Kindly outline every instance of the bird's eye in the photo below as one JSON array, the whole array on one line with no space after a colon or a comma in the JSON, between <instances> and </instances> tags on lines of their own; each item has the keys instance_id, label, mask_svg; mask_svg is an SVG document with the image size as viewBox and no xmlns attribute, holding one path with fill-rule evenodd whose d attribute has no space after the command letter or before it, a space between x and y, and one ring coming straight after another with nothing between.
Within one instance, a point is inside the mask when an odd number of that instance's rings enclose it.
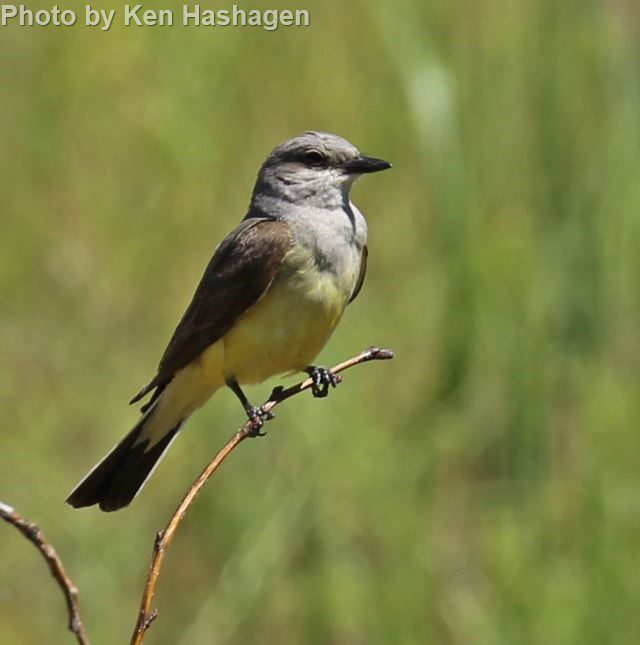
<instances>
[{"instance_id":1,"label":"bird's eye","mask_svg":"<svg viewBox=\"0 0 640 645\"><path fill-rule=\"evenodd\" d=\"M304 154L303 159L304 163L308 165L315 165L315 166L323 164L325 160L321 153L317 151L310 151Z\"/></svg>"}]
</instances>

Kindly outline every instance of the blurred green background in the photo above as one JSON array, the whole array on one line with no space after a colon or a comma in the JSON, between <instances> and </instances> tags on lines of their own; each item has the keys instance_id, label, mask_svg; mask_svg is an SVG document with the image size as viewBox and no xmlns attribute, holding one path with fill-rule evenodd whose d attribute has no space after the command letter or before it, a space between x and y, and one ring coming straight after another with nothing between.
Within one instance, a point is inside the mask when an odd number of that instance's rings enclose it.
<instances>
[{"instance_id":1,"label":"blurred green background","mask_svg":"<svg viewBox=\"0 0 640 645\"><path fill-rule=\"evenodd\" d=\"M394 170L359 182L352 195L370 222L370 263L365 288L320 358L331 365L374 342L397 350L396 361L354 369L326 402L299 396L280 409L266 439L244 443L210 483L187 517L168 555L155 602L161 613L145 641L151 644L554 644L640 643L640 345L638 332L640 255L640 5L629 0L451 1L326 0L293 5L311 11L309 28L123 28L120 23L105 33L83 27L0 29L0 171L3 185L0 218L0 404L1 413L0 498L39 523L58 549L79 588L87 630L95 644L129 642L155 531L162 527L188 485L244 417L232 393L220 392L192 421L141 495L130 508L115 514L73 510L62 503L76 481L130 428L137 414L126 402L150 377L215 245L244 215L258 166L274 144L305 129L322 129L342 134L368 153L393 160ZM62 599L38 554L14 529L3 524L0 528L0 642L14 645L70 642ZM266 396L276 381L249 390L254 400ZM244 7L291 6L281 1Z\"/></svg>"}]
</instances>

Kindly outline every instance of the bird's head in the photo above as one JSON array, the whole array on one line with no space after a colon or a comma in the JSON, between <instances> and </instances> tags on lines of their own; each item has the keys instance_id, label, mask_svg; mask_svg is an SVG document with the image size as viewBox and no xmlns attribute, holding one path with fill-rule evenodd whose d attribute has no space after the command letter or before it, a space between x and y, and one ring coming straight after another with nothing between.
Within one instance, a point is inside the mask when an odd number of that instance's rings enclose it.
<instances>
[{"instance_id":1,"label":"bird's head","mask_svg":"<svg viewBox=\"0 0 640 645\"><path fill-rule=\"evenodd\" d=\"M290 202L328 208L339 207L348 197L349 188L360 175L386 170L392 166L388 161L362 155L356 147L342 137L324 132L309 131L285 141L276 147L267 158L260 170L254 191L254 199L261 193Z\"/></svg>"}]
</instances>

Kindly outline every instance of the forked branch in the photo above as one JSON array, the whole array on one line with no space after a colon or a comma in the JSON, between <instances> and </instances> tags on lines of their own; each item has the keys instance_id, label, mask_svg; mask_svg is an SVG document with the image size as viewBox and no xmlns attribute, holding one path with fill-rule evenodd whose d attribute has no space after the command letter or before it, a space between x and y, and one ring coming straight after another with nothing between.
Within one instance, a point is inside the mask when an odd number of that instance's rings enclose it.
<instances>
[{"instance_id":1,"label":"forked branch","mask_svg":"<svg viewBox=\"0 0 640 645\"><path fill-rule=\"evenodd\" d=\"M207 466L188 490L185 496L171 517L165 529L157 534L154 544L151 563L141 602L137 620L131 640L131 645L141 645L147 631L157 616L157 610L151 608L165 552L172 542L176 532L186 513L208 480L233 450L244 440L257 434L254 422L248 420L244 426L233 435ZM332 372L336 374L357 365L374 360L387 360L393 358L393 351L376 347L370 347L356 356L333 367ZM288 388L275 388L263 408L267 413L284 401L312 387L314 381L310 378Z\"/></svg>"}]
</instances>

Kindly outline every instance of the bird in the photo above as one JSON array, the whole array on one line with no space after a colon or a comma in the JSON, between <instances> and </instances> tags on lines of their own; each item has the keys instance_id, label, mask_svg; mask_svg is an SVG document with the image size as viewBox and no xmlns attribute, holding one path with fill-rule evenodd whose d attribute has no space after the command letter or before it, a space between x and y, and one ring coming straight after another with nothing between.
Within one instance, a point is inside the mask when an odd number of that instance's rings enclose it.
<instances>
[{"instance_id":1,"label":"bird","mask_svg":"<svg viewBox=\"0 0 640 645\"><path fill-rule=\"evenodd\" d=\"M260 167L245 218L217 246L186 310L161 357L156 374L131 400L132 405L149 396L133 429L83 478L65 501L76 508L98 505L103 512L115 511L129 505L143 487L191 414L204 405L216 391L226 386L238 397L246 414L258 430L272 414L250 403L241 386L261 383L270 377L305 372L313 379L312 394L324 398L338 379L329 369L315 365L314 360L329 338L347 307L359 294L365 277L368 253L366 219L350 199L350 190L358 177L391 168L389 161L364 155L346 139L326 132L308 131L289 139L274 148Z\"/></svg>"}]
</instances>

